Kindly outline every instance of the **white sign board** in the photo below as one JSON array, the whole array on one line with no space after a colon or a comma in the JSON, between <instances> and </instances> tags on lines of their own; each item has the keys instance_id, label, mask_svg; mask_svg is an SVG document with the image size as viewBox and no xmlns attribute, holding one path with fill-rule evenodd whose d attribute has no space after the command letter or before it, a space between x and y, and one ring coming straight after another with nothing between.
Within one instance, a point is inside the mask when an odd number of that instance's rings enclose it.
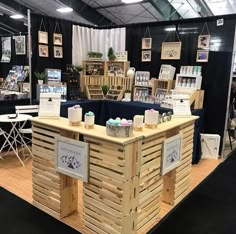
<instances>
[{"instance_id":1,"label":"white sign board","mask_svg":"<svg viewBox=\"0 0 236 234\"><path fill-rule=\"evenodd\" d=\"M189 97L188 95L172 95L173 105L173 116L176 117L187 117L191 116L190 102Z\"/></svg>"},{"instance_id":2,"label":"white sign board","mask_svg":"<svg viewBox=\"0 0 236 234\"><path fill-rule=\"evenodd\" d=\"M60 110L61 102L60 103L61 98L61 94L57 93L40 93L40 99L39 112L38 116L42 118L59 118L60 114Z\"/></svg>"},{"instance_id":3,"label":"white sign board","mask_svg":"<svg viewBox=\"0 0 236 234\"><path fill-rule=\"evenodd\" d=\"M56 136L55 141L56 139L55 148L56 146L55 153L56 153L55 158L55 167L57 171L61 173L81 180L85 182L88 182L88 143L83 142L76 140L60 136Z\"/></svg>"},{"instance_id":4,"label":"white sign board","mask_svg":"<svg viewBox=\"0 0 236 234\"><path fill-rule=\"evenodd\" d=\"M179 134L172 137L166 139L163 143L162 163L161 174L163 175L174 169L179 165L181 160L182 146L182 136L183 135Z\"/></svg>"}]
</instances>

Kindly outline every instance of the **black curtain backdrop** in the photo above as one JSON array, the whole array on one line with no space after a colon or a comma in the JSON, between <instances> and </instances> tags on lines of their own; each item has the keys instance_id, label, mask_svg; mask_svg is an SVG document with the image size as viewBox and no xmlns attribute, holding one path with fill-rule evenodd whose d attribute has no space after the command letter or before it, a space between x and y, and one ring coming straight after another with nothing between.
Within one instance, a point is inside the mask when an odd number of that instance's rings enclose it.
<instances>
[{"instance_id":1,"label":"black curtain backdrop","mask_svg":"<svg viewBox=\"0 0 236 234\"><path fill-rule=\"evenodd\" d=\"M27 39L28 37L26 33L23 33L19 34L15 34L3 35L0 37L0 41L1 41L1 37L11 37L11 59L10 63L1 63L0 61L0 77L6 78L7 74L8 76L9 71L12 67L14 65L28 65L27 48ZM26 37L26 55L16 55L15 50L15 43L14 36L18 36L21 35L25 35ZM2 43L0 43L0 60L1 62L2 52Z\"/></svg>"},{"instance_id":2,"label":"black curtain backdrop","mask_svg":"<svg viewBox=\"0 0 236 234\"><path fill-rule=\"evenodd\" d=\"M224 17L224 26L217 26L216 21L217 17L196 19L168 22L162 22L147 24L142 24L128 25L126 35L126 48L128 52L129 61L131 61L131 66L135 67L138 71L151 71L151 77L158 77L159 72L162 64L169 64L176 67L176 73L180 73L180 66L193 66L195 65L202 66L202 89L205 90L204 103L204 107L206 108L204 133L219 134L223 141L225 118L227 110L227 106L228 90L230 78L234 39L236 15ZM179 36L182 43L181 56L181 60L161 60L161 44L166 38L166 42L177 41L179 40L174 31L169 32L165 30L171 27L176 27ZM196 63L197 43L199 34L208 34L206 27L202 33L202 30L206 21L211 37L211 43L209 55L209 61L206 63ZM148 26L149 28L152 40L152 62L141 62L141 41L147 29ZM222 147L222 140L221 142L221 149Z\"/></svg>"},{"instance_id":3,"label":"black curtain backdrop","mask_svg":"<svg viewBox=\"0 0 236 234\"><path fill-rule=\"evenodd\" d=\"M49 17L45 17L40 15L32 14L31 21L32 48L32 95L34 100L36 96L36 88L37 80L35 79L34 72L41 72L48 68L62 69L62 72L66 70L66 64L72 64L72 22L64 20ZM38 32L40 29L42 18L46 29L48 33L48 41L49 57L45 58L43 57L39 57L38 46L39 45L38 40ZM54 58L53 33L61 33L63 40L63 58ZM40 31L45 31L44 27L42 26Z\"/></svg>"}]
</instances>

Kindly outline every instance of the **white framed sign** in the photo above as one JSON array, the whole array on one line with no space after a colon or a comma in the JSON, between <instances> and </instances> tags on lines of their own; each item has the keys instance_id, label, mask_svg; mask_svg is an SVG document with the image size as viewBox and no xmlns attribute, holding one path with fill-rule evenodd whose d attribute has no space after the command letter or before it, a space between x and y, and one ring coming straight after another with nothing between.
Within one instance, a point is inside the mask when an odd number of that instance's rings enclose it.
<instances>
[{"instance_id":1,"label":"white framed sign","mask_svg":"<svg viewBox=\"0 0 236 234\"><path fill-rule=\"evenodd\" d=\"M181 161L182 145L182 135L180 134L178 134L174 136L166 139L163 143L162 161L161 170L161 174L164 175L170 171L174 169L179 165Z\"/></svg>"},{"instance_id":2,"label":"white framed sign","mask_svg":"<svg viewBox=\"0 0 236 234\"><path fill-rule=\"evenodd\" d=\"M59 93L40 93L39 113L38 116L41 118L59 118L60 116L61 97L61 94Z\"/></svg>"},{"instance_id":3,"label":"white framed sign","mask_svg":"<svg viewBox=\"0 0 236 234\"><path fill-rule=\"evenodd\" d=\"M115 51L116 60L114 61L128 61L128 52L126 51L117 51L116 53Z\"/></svg>"},{"instance_id":4,"label":"white framed sign","mask_svg":"<svg viewBox=\"0 0 236 234\"><path fill-rule=\"evenodd\" d=\"M61 173L86 182L88 182L88 162L89 162L88 158L89 156L88 151L89 147L87 143L72 139L60 136L56 136L55 139L55 148L56 146L55 153L55 165L56 171L60 172Z\"/></svg>"}]
</instances>

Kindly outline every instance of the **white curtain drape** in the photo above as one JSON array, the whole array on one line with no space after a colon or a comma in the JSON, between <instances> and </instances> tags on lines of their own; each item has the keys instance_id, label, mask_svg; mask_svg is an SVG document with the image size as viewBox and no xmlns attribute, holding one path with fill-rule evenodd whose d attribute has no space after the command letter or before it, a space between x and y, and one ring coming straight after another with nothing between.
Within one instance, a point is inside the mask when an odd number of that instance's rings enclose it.
<instances>
[{"instance_id":1,"label":"white curtain drape","mask_svg":"<svg viewBox=\"0 0 236 234\"><path fill-rule=\"evenodd\" d=\"M72 46L72 63L75 65L82 65L83 60L87 59L87 53L90 51L97 52L101 52L103 55L103 59L107 61L107 55L109 47L112 47L114 51L125 51L126 29L125 27L121 28L107 29L96 29L84 27L73 25Z\"/></svg>"}]
</instances>

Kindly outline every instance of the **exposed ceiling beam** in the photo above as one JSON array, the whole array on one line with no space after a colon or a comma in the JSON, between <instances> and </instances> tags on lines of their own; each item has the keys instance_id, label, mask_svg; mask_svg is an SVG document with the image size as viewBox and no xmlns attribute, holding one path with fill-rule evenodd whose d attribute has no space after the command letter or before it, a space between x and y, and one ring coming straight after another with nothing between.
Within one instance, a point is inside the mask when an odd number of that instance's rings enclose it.
<instances>
[{"instance_id":1,"label":"exposed ceiling beam","mask_svg":"<svg viewBox=\"0 0 236 234\"><path fill-rule=\"evenodd\" d=\"M13 9L17 12L23 14L21 15L27 16L27 8L24 7L24 6L13 0L1 0L0 3L2 3L7 6L8 6Z\"/></svg>"},{"instance_id":2,"label":"exposed ceiling beam","mask_svg":"<svg viewBox=\"0 0 236 234\"><path fill-rule=\"evenodd\" d=\"M205 0L200 0L202 1L197 1L197 4L200 6L201 10L199 13L202 17L214 16L214 15L210 8L206 2Z\"/></svg>"},{"instance_id":3,"label":"exposed ceiling beam","mask_svg":"<svg viewBox=\"0 0 236 234\"><path fill-rule=\"evenodd\" d=\"M115 4L102 6L96 7L93 9L100 10L98 9L110 8L117 7L126 6L130 6L140 4L149 2L149 0L145 0L141 2L131 3L130 4L122 3Z\"/></svg>"},{"instance_id":4,"label":"exposed ceiling beam","mask_svg":"<svg viewBox=\"0 0 236 234\"><path fill-rule=\"evenodd\" d=\"M149 0L149 1L158 12L163 18L163 20L177 20L181 18L180 14L178 13L168 0Z\"/></svg>"},{"instance_id":5,"label":"exposed ceiling beam","mask_svg":"<svg viewBox=\"0 0 236 234\"><path fill-rule=\"evenodd\" d=\"M60 3L61 1L64 5L74 8L72 9L82 17L88 21L98 26L107 25L111 24L111 21L104 16L88 5L81 0L60 0Z\"/></svg>"},{"instance_id":6,"label":"exposed ceiling beam","mask_svg":"<svg viewBox=\"0 0 236 234\"><path fill-rule=\"evenodd\" d=\"M23 32L27 32L27 28L22 21L15 20L10 18L9 16L5 15L4 16L0 16L0 25L6 29L7 29L15 33Z\"/></svg>"}]
</instances>

